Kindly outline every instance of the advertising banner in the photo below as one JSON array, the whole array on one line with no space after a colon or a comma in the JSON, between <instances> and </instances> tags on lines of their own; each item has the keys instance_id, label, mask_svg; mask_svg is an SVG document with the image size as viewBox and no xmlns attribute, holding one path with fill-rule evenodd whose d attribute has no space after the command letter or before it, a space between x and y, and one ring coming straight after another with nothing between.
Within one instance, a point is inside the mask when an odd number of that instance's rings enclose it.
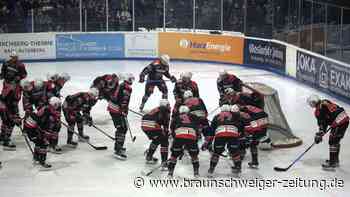
<instances>
[{"instance_id":1,"label":"advertising banner","mask_svg":"<svg viewBox=\"0 0 350 197\"><path fill-rule=\"evenodd\" d=\"M124 57L124 35L116 33L110 34L100 33L102 34L56 34L56 54L57 58L68 59L89 59L120 58Z\"/></svg>"},{"instance_id":2,"label":"advertising banner","mask_svg":"<svg viewBox=\"0 0 350 197\"><path fill-rule=\"evenodd\" d=\"M55 46L55 38L54 34L48 33L37 33L35 34L1 34L0 39L0 59L8 59L11 52L15 50L20 59L34 60L35 59L56 59Z\"/></svg>"},{"instance_id":3,"label":"advertising banner","mask_svg":"<svg viewBox=\"0 0 350 197\"><path fill-rule=\"evenodd\" d=\"M285 71L286 67L286 47L283 45L267 41L250 39L245 39L244 60L244 64L257 65L265 65L283 71Z\"/></svg>"},{"instance_id":4,"label":"advertising banner","mask_svg":"<svg viewBox=\"0 0 350 197\"><path fill-rule=\"evenodd\" d=\"M125 57L157 57L158 55L158 33L126 33L125 36Z\"/></svg>"},{"instance_id":5,"label":"advertising banner","mask_svg":"<svg viewBox=\"0 0 350 197\"><path fill-rule=\"evenodd\" d=\"M228 63L241 64L243 63L243 51L244 39L240 37L217 35L198 34L184 33L162 32L159 35L159 54L169 54L170 58L181 59L195 60L208 61L215 61Z\"/></svg>"},{"instance_id":6,"label":"advertising banner","mask_svg":"<svg viewBox=\"0 0 350 197\"><path fill-rule=\"evenodd\" d=\"M350 70L349 68L331 61L325 60L319 57L307 54L303 52L297 51L297 71L296 75L298 80L302 81L322 89L324 89L334 93L338 95L350 98Z\"/></svg>"}]
</instances>

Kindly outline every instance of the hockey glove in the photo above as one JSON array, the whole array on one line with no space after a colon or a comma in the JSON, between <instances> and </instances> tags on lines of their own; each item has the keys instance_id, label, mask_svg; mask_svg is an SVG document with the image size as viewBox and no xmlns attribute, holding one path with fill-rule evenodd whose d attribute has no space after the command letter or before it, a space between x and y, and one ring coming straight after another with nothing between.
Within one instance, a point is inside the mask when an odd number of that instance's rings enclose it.
<instances>
[{"instance_id":1,"label":"hockey glove","mask_svg":"<svg viewBox=\"0 0 350 197\"><path fill-rule=\"evenodd\" d=\"M12 119L15 125L20 127L22 124L22 119L17 115L18 116L14 116Z\"/></svg>"},{"instance_id":2,"label":"hockey glove","mask_svg":"<svg viewBox=\"0 0 350 197\"><path fill-rule=\"evenodd\" d=\"M139 83L143 83L145 81L144 77L140 77L139 82Z\"/></svg>"},{"instance_id":3,"label":"hockey glove","mask_svg":"<svg viewBox=\"0 0 350 197\"><path fill-rule=\"evenodd\" d=\"M322 138L324 134L324 133L320 131L321 132L317 132L315 136L314 141L316 144L320 144L318 143L322 142Z\"/></svg>"},{"instance_id":4,"label":"hockey glove","mask_svg":"<svg viewBox=\"0 0 350 197\"><path fill-rule=\"evenodd\" d=\"M172 83L175 83L176 82L176 78L173 76L172 75L170 79Z\"/></svg>"},{"instance_id":5,"label":"hockey glove","mask_svg":"<svg viewBox=\"0 0 350 197\"><path fill-rule=\"evenodd\" d=\"M85 115L84 117L84 121L90 128L93 124L93 121L91 116L87 115Z\"/></svg>"}]
</instances>

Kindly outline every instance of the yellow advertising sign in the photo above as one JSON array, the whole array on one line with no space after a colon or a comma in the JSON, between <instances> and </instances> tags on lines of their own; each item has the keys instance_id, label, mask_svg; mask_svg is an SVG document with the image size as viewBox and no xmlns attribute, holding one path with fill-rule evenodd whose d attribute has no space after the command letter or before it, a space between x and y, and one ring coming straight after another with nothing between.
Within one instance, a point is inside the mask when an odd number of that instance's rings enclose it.
<instances>
[{"instance_id":1,"label":"yellow advertising sign","mask_svg":"<svg viewBox=\"0 0 350 197\"><path fill-rule=\"evenodd\" d=\"M196 60L209 61L215 61L229 63L239 64L243 64L243 57L244 39L239 37L216 35L185 33L161 32L159 35L159 54L168 54L171 58L180 59Z\"/></svg>"}]
</instances>

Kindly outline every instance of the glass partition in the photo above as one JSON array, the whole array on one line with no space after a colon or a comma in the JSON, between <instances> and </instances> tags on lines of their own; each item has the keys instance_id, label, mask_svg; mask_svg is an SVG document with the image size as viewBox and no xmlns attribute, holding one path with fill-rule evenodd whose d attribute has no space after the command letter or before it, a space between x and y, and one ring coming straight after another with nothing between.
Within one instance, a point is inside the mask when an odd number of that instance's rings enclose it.
<instances>
[{"instance_id":1,"label":"glass partition","mask_svg":"<svg viewBox=\"0 0 350 197\"><path fill-rule=\"evenodd\" d=\"M194 26L193 21L193 12L194 0L166 0L166 7L165 11L166 15L165 26L167 28L180 28L193 29Z\"/></svg>"},{"instance_id":2,"label":"glass partition","mask_svg":"<svg viewBox=\"0 0 350 197\"><path fill-rule=\"evenodd\" d=\"M195 4L196 11L196 15L195 20L196 18L195 28L198 29L217 30L221 30L221 1L223 0L196 0L196 6Z\"/></svg>"},{"instance_id":3,"label":"glass partition","mask_svg":"<svg viewBox=\"0 0 350 197\"><path fill-rule=\"evenodd\" d=\"M163 28L163 20L164 0L135 0L135 31L142 30L149 30L159 28Z\"/></svg>"}]
</instances>

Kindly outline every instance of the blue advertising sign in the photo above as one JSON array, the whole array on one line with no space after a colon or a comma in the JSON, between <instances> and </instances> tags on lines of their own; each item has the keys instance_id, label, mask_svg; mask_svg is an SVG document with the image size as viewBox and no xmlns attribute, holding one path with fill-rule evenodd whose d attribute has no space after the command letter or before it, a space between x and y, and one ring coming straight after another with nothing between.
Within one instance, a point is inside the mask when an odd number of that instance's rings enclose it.
<instances>
[{"instance_id":1,"label":"blue advertising sign","mask_svg":"<svg viewBox=\"0 0 350 197\"><path fill-rule=\"evenodd\" d=\"M244 60L244 64L257 65L261 65L268 66L281 71L285 71L286 63L286 46L279 44L267 41L250 39L245 39Z\"/></svg>"},{"instance_id":2,"label":"blue advertising sign","mask_svg":"<svg viewBox=\"0 0 350 197\"><path fill-rule=\"evenodd\" d=\"M120 58L124 57L124 34L56 34L56 58L69 59L93 59L116 58Z\"/></svg>"},{"instance_id":3,"label":"blue advertising sign","mask_svg":"<svg viewBox=\"0 0 350 197\"><path fill-rule=\"evenodd\" d=\"M296 75L297 79L301 81L311 85L347 98L350 98L350 68L309 54L303 52L297 51L297 70Z\"/></svg>"}]
</instances>

